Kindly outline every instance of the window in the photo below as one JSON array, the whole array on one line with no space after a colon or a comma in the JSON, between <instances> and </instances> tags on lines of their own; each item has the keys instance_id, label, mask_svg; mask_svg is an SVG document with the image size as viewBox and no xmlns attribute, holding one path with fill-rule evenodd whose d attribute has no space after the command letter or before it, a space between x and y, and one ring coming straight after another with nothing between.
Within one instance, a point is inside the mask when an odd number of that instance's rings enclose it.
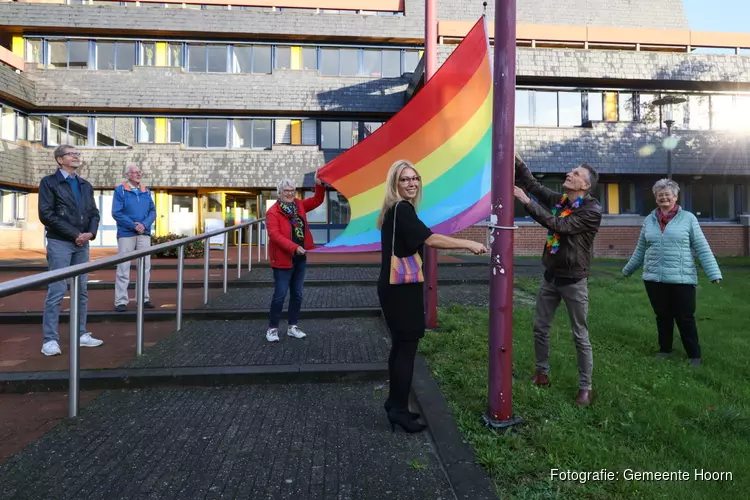
<instances>
[{"instance_id":1,"label":"window","mask_svg":"<svg viewBox=\"0 0 750 500\"><path fill-rule=\"evenodd\" d=\"M33 63L42 63L42 39L26 39L26 45L25 56L26 62Z\"/></svg>"},{"instance_id":2,"label":"window","mask_svg":"<svg viewBox=\"0 0 750 500\"><path fill-rule=\"evenodd\" d=\"M382 122L365 122L364 124L363 137L364 138L368 137L370 135L380 128L383 124Z\"/></svg>"},{"instance_id":3,"label":"window","mask_svg":"<svg viewBox=\"0 0 750 500\"><path fill-rule=\"evenodd\" d=\"M28 117L19 113L16 113L16 140L27 140L27 129Z\"/></svg>"},{"instance_id":4,"label":"window","mask_svg":"<svg viewBox=\"0 0 750 500\"><path fill-rule=\"evenodd\" d=\"M661 124L660 111L659 107L652 104L654 100L658 99L658 94L640 93L639 96L639 110L638 108L640 122L648 128L654 130L660 128Z\"/></svg>"},{"instance_id":5,"label":"window","mask_svg":"<svg viewBox=\"0 0 750 500\"><path fill-rule=\"evenodd\" d=\"M185 120L187 121L187 131L188 135L187 140L188 147L199 148L227 148L227 119L208 119L190 118Z\"/></svg>"},{"instance_id":6,"label":"window","mask_svg":"<svg viewBox=\"0 0 750 500\"><path fill-rule=\"evenodd\" d=\"M95 46L97 70L132 70L136 60L136 46L135 42L104 42L96 41Z\"/></svg>"},{"instance_id":7,"label":"window","mask_svg":"<svg viewBox=\"0 0 750 500\"><path fill-rule=\"evenodd\" d=\"M559 102L559 125L562 127L567 127L580 126L582 121L581 112L581 92L560 92L558 96Z\"/></svg>"},{"instance_id":8,"label":"window","mask_svg":"<svg viewBox=\"0 0 750 500\"><path fill-rule=\"evenodd\" d=\"M233 136L232 147L242 149L270 149L272 138L272 120L246 119L235 119L233 122Z\"/></svg>"},{"instance_id":9,"label":"window","mask_svg":"<svg viewBox=\"0 0 750 500\"><path fill-rule=\"evenodd\" d=\"M340 49L340 76L356 76L359 72L358 56L359 50L357 49Z\"/></svg>"},{"instance_id":10,"label":"window","mask_svg":"<svg viewBox=\"0 0 750 500\"><path fill-rule=\"evenodd\" d=\"M141 49L140 60L140 65L147 66L154 66L155 64L156 44L153 42L142 42L140 45Z\"/></svg>"},{"instance_id":11,"label":"window","mask_svg":"<svg viewBox=\"0 0 750 500\"><path fill-rule=\"evenodd\" d=\"M689 115L688 120L690 130L709 130L711 126L710 99L709 96L695 95L690 95L688 98L688 111Z\"/></svg>"},{"instance_id":12,"label":"window","mask_svg":"<svg viewBox=\"0 0 750 500\"><path fill-rule=\"evenodd\" d=\"M168 136L167 141L170 143L182 143L183 131L182 127L183 123L183 118L167 118L168 126L167 130Z\"/></svg>"},{"instance_id":13,"label":"window","mask_svg":"<svg viewBox=\"0 0 750 500\"><path fill-rule=\"evenodd\" d=\"M271 74L271 46L254 45L233 45L232 66L233 73L246 73L267 74Z\"/></svg>"},{"instance_id":14,"label":"window","mask_svg":"<svg viewBox=\"0 0 750 500\"><path fill-rule=\"evenodd\" d=\"M138 119L138 143L155 143L155 118L151 117L142 117Z\"/></svg>"},{"instance_id":15,"label":"window","mask_svg":"<svg viewBox=\"0 0 750 500\"><path fill-rule=\"evenodd\" d=\"M402 73L401 70L401 52L398 50L382 50L382 57L383 77L400 77Z\"/></svg>"},{"instance_id":16,"label":"window","mask_svg":"<svg viewBox=\"0 0 750 500\"><path fill-rule=\"evenodd\" d=\"M404 52L404 73L413 73L418 65L419 61L419 51L410 51L408 50Z\"/></svg>"},{"instance_id":17,"label":"window","mask_svg":"<svg viewBox=\"0 0 750 500\"><path fill-rule=\"evenodd\" d=\"M302 59L303 69L308 70L314 70L318 69L317 54L317 47L302 47Z\"/></svg>"},{"instance_id":18,"label":"window","mask_svg":"<svg viewBox=\"0 0 750 500\"><path fill-rule=\"evenodd\" d=\"M47 42L48 58L48 68L67 68L67 42L63 40L63 41L56 40Z\"/></svg>"},{"instance_id":19,"label":"window","mask_svg":"<svg viewBox=\"0 0 750 500\"><path fill-rule=\"evenodd\" d=\"M631 214L636 213L636 192L635 185L632 183L623 182L618 184L620 211L621 214Z\"/></svg>"},{"instance_id":20,"label":"window","mask_svg":"<svg viewBox=\"0 0 750 500\"><path fill-rule=\"evenodd\" d=\"M534 91L534 100L534 125L538 127L555 127L558 125L557 114L557 92Z\"/></svg>"},{"instance_id":21,"label":"window","mask_svg":"<svg viewBox=\"0 0 750 500\"><path fill-rule=\"evenodd\" d=\"M327 205L328 207L327 199L324 199L323 203L313 210L307 212L307 221L310 223L327 223ZM314 191L306 190L302 192L303 198L304 199L312 198L314 195Z\"/></svg>"},{"instance_id":22,"label":"window","mask_svg":"<svg viewBox=\"0 0 750 500\"><path fill-rule=\"evenodd\" d=\"M657 207L654 194L653 193L653 182L645 182L640 185L638 189L640 192L642 204L640 208L640 212L639 215L646 216L650 214ZM684 195L681 191L680 196Z\"/></svg>"},{"instance_id":23,"label":"window","mask_svg":"<svg viewBox=\"0 0 750 500\"><path fill-rule=\"evenodd\" d=\"M342 195L335 191L328 191L330 211L329 218L329 224L339 224L344 225L349 223L351 215L349 201Z\"/></svg>"},{"instance_id":24,"label":"window","mask_svg":"<svg viewBox=\"0 0 750 500\"><path fill-rule=\"evenodd\" d=\"M731 184L719 184L713 186L714 211L713 216L714 219L725 220L736 219L735 194L735 186Z\"/></svg>"},{"instance_id":25,"label":"window","mask_svg":"<svg viewBox=\"0 0 750 500\"><path fill-rule=\"evenodd\" d=\"M334 48L321 48L320 53L320 74L324 76L339 76L339 50Z\"/></svg>"},{"instance_id":26,"label":"window","mask_svg":"<svg viewBox=\"0 0 750 500\"><path fill-rule=\"evenodd\" d=\"M253 73L260 74L271 74L271 46L257 45L253 47Z\"/></svg>"},{"instance_id":27,"label":"window","mask_svg":"<svg viewBox=\"0 0 750 500\"><path fill-rule=\"evenodd\" d=\"M530 103L530 96L531 92L527 90L516 90L515 95L515 126L531 126Z\"/></svg>"},{"instance_id":28,"label":"window","mask_svg":"<svg viewBox=\"0 0 750 500\"><path fill-rule=\"evenodd\" d=\"M333 122L323 121L321 124L321 149L339 149L339 126L338 122Z\"/></svg>"},{"instance_id":29,"label":"window","mask_svg":"<svg viewBox=\"0 0 750 500\"><path fill-rule=\"evenodd\" d=\"M363 66L364 76L375 77L379 77L383 76L382 71L382 56L383 52L379 50L363 50Z\"/></svg>"},{"instance_id":30,"label":"window","mask_svg":"<svg viewBox=\"0 0 750 500\"><path fill-rule=\"evenodd\" d=\"M89 51L89 40L69 40L68 45L69 54L68 65L69 69L88 69Z\"/></svg>"},{"instance_id":31,"label":"window","mask_svg":"<svg viewBox=\"0 0 750 500\"><path fill-rule=\"evenodd\" d=\"M734 128L736 110L734 108L734 101L733 96L727 95L713 95L710 100L711 118L711 130L730 130Z\"/></svg>"},{"instance_id":32,"label":"window","mask_svg":"<svg viewBox=\"0 0 750 500\"><path fill-rule=\"evenodd\" d=\"M63 144L69 144L73 146L87 146L89 142L90 117L74 116L70 117L60 116L49 116L47 119L47 135L46 144L49 146L55 146Z\"/></svg>"},{"instance_id":33,"label":"window","mask_svg":"<svg viewBox=\"0 0 750 500\"><path fill-rule=\"evenodd\" d=\"M14 226L18 220L26 220L26 208L27 200L26 193L23 193L6 189L0 189L0 226Z\"/></svg>"},{"instance_id":34,"label":"window","mask_svg":"<svg viewBox=\"0 0 750 500\"><path fill-rule=\"evenodd\" d=\"M16 115L15 110L9 107L3 106L0 111L0 138L5 140L12 141L16 141Z\"/></svg>"},{"instance_id":35,"label":"window","mask_svg":"<svg viewBox=\"0 0 750 500\"><path fill-rule=\"evenodd\" d=\"M620 92L622 93L618 93L618 120L624 122L632 122L634 119L634 93L624 93Z\"/></svg>"},{"instance_id":36,"label":"window","mask_svg":"<svg viewBox=\"0 0 750 500\"><path fill-rule=\"evenodd\" d=\"M604 97L602 92L588 92L588 121L604 121L603 106L603 101Z\"/></svg>"},{"instance_id":37,"label":"window","mask_svg":"<svg viewBox=\"0 0 750 500\"><path fill-rule=\"evenodd\" d=\"M188 71L193 72L209 72L222 73L227 71L227 45L221 45L188 44Z\"/></svg>"},{"instance_id":38,"label":"window","mask_svg":"<svg viewBox=\"0 0 750 500\"><path fill-rule=\"evenodd\" d=\"M28 118L27 125L27 140L31 141L40 142L42 139L42 118L38 116L32 116Z\"/></svg>"},{"instance_id":39,"label":"window","mask_svg":"<svg viewBox=\"0 0 750 500\"><path fill-rule=\"evenodd\" d=\"M317 121L312 119L306 119L302 121L301 127L302 131L302 145L317 145Z\"/></svg>"},{"instance_id":40,"label":"window","mask_svg":"<svg viewBox=\"0 0 750 500\"><path fill-rule=\"evenodd\" d=\"M125 147L130 146L134 143L135 129L135 119L130 117L98 117L95 119L96 131L96 145L100 147Z\"/></svg>"},{"instance_id":41,"label":"window","mask_svg":"<svg viewBox=\"0 0 750 500\"><path fill-rule=\"evenodd\" d=\"M291 69L291 47L287 46L277 46L275 50L276 54L275 69Z\"/></svg>"},{"instance_id":42,"label":"window","mask_svg":"<svg viewBox=\"0 0 750 500\"><path fill-rule=\"evenodd\" d=\"M169 66L179 67L183 66L183 43L168 43L168 62Z\"/></svg>"},{"instance_id":43,"label":"window","mask_svg":"<svg viewBox=\"0 0 750 500\"><path fill-rule=\"evenodd\" d=\"M707 183L696 183L691 186L691 199L692 211L697 218L702 219L713 219L712 200L712 186Z\"/></svg>"}]
</instances>

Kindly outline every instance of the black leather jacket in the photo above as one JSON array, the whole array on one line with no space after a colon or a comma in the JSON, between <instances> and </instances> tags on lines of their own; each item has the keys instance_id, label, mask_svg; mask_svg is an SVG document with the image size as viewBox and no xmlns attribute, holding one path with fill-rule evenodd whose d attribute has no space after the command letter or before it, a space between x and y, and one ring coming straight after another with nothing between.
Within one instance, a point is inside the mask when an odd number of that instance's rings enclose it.
<instances>
[{"instance_id":1,"label":"black leather jacket","mask_svg":"<svg viewBox=\"0 0 750 500\"><path fill-rule=\"evenodd\" d=\"M81 206L79 207L72 189L59 169L53 174L43 178L39 186L38 207L39 220L45 225L47 238L74 242L81 233L88 232L96 236L99 224L100 214L94 199L94 190L90 183L78 176L81 198Z\"/></svg>"}]
</instances>

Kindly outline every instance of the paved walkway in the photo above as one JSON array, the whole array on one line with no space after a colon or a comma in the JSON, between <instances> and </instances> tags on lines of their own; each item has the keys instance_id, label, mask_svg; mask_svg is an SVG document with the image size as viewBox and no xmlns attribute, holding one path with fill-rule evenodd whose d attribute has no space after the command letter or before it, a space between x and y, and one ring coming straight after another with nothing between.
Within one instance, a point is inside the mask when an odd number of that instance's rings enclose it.
<instances>
[{"instance_id":1,"label":"paved walkway","mask_svg":"<svg viewBox=\"0 0 750 500\"><path fill-rule=\"evenodd\" d=\"M212 387L150 388L138 390L113 390L82 394L83 407L77 419L66 419L0 465L0 498L125 499L237 498L242 499L473 499L495 498L492 487L457 430L448 407L425 369L415 374L415 411L420 411L432 430L419 434L392 433L382 406L387 390L388 333L380 317L355 317L341 308L378 307L374 284L377 268L311 267L307 279L330 282L306 286L301 326L309 333L306 339L292 339L282 332L280 343L268 344L264 338L266 320L212 317L187 321L179 333L168 322L150 323L145 354L137 359L118 360L128 369L208 367L230 370L252 368L267 372L272 383ZM271 294L269 269L258 268L240 282L231 282L229 293L221 296L219 288L207 311L267 309ZM452 303L486 304L488 289L485 282L439 286L441 305ZM81 367L94 366L93 358L109 359L112 349L134 349L134 338L123 330L101 348L82 351ZM441 278L481 279L487 268L472 266L439 270ZM342 375L325 384L305 375L336 366ZM336 318L305 320L305 311L314 308L337 310ZM274 382L274 373L295 366L303 375L285 383ZM66 365L67 355L38 361ZM100 299L94 292L91 304L104 306L112 298ZM17 336L36 338L31 324ZM64 397L49 403L64 413ZM102 334L115 323L93 324ZM21 395L0 395L2 403ZM190 301L190 308L203 309L203 305Z\"/></svg>"}]
</instances>

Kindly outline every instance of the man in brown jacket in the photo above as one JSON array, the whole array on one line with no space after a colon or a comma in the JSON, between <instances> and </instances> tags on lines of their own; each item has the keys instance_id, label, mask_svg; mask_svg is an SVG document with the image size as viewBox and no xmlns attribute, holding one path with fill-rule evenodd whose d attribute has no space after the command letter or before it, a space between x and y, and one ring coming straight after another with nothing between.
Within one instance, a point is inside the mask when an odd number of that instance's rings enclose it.
<instances>
[{"instance_id":1,"label":"man in brown jacket","mask_svg":"<svg viewBox=\"0 0 750 500\"><path fill-rule=\"evenodd\" d=\"M602 210L600 203L589 194L596 187L598 175L594 168L584 163L569 172L562 186L565 193L558 193L541 185L533 176L520 156L516 152L515 167L515 197L522 203L531 217L548 230L542 261L545 270L538 297L533 329L534 333L536 369L533 379L538 386L549 386L549 329L561 299L565 302L569 315L577 352L579 376L579 389L576 399L576 405L585 406L590 405L593 364L593 359L587 324L588 304L588 278L595 237L601 224ZM530 198L527 193L533 196L536 200Z\"/></svg>"}]
</instances>

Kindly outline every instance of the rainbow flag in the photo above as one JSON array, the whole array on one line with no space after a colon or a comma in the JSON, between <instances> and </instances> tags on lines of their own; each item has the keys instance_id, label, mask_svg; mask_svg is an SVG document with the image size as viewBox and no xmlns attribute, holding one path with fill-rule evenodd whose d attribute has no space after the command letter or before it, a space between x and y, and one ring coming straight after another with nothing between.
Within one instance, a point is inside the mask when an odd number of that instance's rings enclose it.
<instances>
[{"instance_id":1,"label":"rainbow flag","mask_svg":"<svg viewBox=\"0 0 750 500\"><path fill-rule=\"evenodd\" d=\"M492 72L486 21L484 15L435 74L404 108L371 135L321 168L318 173L319 178L333 187L349 200L352 218L341 235L315 251L349 252L376 251L380 249L381 235L375 224L385 195L385 181L388 170L396 160L405 159L413 163L422 177L423 199L418 208L418 216L433 232L449 235L482 221L490 215L492 123Z\"/></svg>"}]
</instances>

